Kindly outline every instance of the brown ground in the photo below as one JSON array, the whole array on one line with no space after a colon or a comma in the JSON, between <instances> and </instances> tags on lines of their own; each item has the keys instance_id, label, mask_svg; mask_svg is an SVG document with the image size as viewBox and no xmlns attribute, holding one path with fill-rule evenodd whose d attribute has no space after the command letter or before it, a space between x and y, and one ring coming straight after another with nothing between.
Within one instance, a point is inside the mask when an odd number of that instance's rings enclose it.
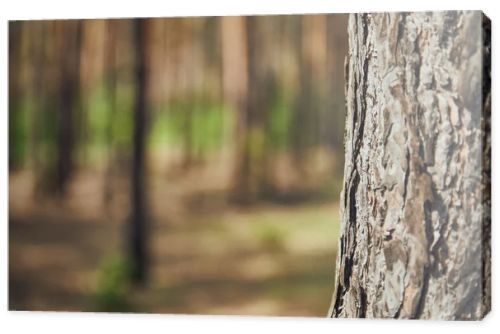
<instances>
[{"instance_id":1,"label":"brown ground","mask_svg":"<svg viewBox=\"0 0 500 334\"><path fill-rule=\"evenodd\" d=\"M62 201L43 200L39 203L33 202L31 194L31 176L26 172L10 174L9 233L9 308L13 310L126 310L142 312L216 314L323 316L327 313L333 286L335 253L338 228L338 211L336 203L304 204L291 206L260 204L247 208L230 207L219 193L220 184L217 178L198 174L179 178L156 178L149 186L151 214L151 270L149 283L141 288L130 288L126 283L122 291L112 269L123 250L122 238L128 211L125 182L116 182L112 204L105 210L102 204L103 174L87 171L79 173L66 200ZM110 306L103 306L108 300L108 285L118 295Z\"/></svg>"}]
</instances>

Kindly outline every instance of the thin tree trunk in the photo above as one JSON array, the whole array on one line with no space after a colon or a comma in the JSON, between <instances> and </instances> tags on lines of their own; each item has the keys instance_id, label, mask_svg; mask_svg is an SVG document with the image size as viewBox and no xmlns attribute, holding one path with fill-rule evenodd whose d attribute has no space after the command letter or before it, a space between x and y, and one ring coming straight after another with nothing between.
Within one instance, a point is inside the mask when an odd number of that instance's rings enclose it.
<instances>
[{"instance_id":1,"label":"thin tree trunk","mask_svg":"<svg viewBox=\"0 0 500 334\"><path fill-rule=\"evenodd\" d=\"M114 123L117 110L117 68L116 64L117 48L117 34L118 36L117 22L113 20L106 20L106 41L105 66L107 70L106 74L107 78L107 84L106 88L109 101L107 116L106 141L107 149L107 155L106 178L104 182L104 205L107 211L109 209L113 199L114 177L115 165L114 144Z\"/></svg>"},{"instance_id":2,"label":"thin tree trunk","mask_svg":"<svg viewBox=\"0 0 500 334\"><path fill-rule=\"evenodd\" d=\"M327 16L327 51L326 70L327 76L326 80L327 84L325 107L331 112L326 112L322 117L324 129L322 129L323 137L323 142L327 142L329 146L335 150L342 146L344 127L345 108L344 99L344 80L343 76L344 68L343 60L345 56L344 50L347 50L347 29L345 29L348 19L348 15L342 15L332 14ZM340 162L339 166L344 165ZM328 125L334 125L333 127Z\"/></svg>"},{"instance_id":3,"label":"thin tree trunk","mask_svg":"<svg viewBox=\"0 0 500 334\"><path fill-rule=\"evenodd\" d=\"M74 165L73 157L75 142L75 127L74 120L79 103L80 87L80 60L81 38L81 22L77 21L69 21L65 22L61 22L61 32L60 51L63 56L61 67L59 86L59 98L57 144L57 156L55 180L55 189L59 195L63 195L66 190L67 184L72 174Z\"/></svg>"},{"instance_id":4,"label":"thin tree trunk","mask_svg":"<svg viewBox=\"0 0 500 334\"><path fill-rule=\"evenodd\" d=\"M346 91L348 112L346 121L344 187L341 200L342 221L337 266L336 290L329 315L336 317L376 317L454 319L480 319L490 310L490 145L489 122L490 101L489 78L489 22L479 11L453 12L373 14L353 14L349 22L349 50Z\"/></svg>"},{"instance_id":5,"label":"thin tree trunk","mask_svg":"<svg viewBox=\"0 0 500 334\"><path fill-rule=\"evenodd\" d=\"M48 71L46 63L46 57L45 53L46 43L42 42L47 38L47 24L41 21L32 24L30 34L34 34L30 42L30 53L33 69L33 77L31 85L32 97L35 104L31 111L30 138L30 157L35 180L34 185L34 198L38 201L43 197L43 193L45 189L46 176L43 155L43 147L41 144L44 140L43 129L41 125L43 122L43 118L47 116L46 111L48 89L44 79Z\"/></svg>"},{"instance_id":6,"label":"thin tree trunk","mask_svg":"<svg viewBox=\"0 0 500 334\"><path fill-rule=\"evenodd\" d=\"M133 152L132 161L131 186L131 206L132 204L130 239L130 256L132 263L132 279L137 283L142 283L146 278L147 257L146 242L147 223L145 215L145 198L144 181L145 167L145 140L147 109L147 70L146 66L147 62L147 33L148 23L146 19L136 19L133 23L134 43L133 47L136 48L135 70L136 90L134 113Z\"/></svg>"},{"instance_id":7,"label":"thin tree trunk","mask_svg":"<svg viewBox=\"0 0 500 334\"><path fill-rule=\"evenodd\" d=\"M250 16L244 18L245 22L244 32L246 33L246 70L247 84L243 85L247 88L244 104L239 111L238 120L237 149L235 181L233 196L236 202L249 203L263 196L263 192L267 187L264 171L265 155L265 123L269 110L273 81L273 77L270 48L271 44L272 31L268 17L258 17Z\"/></svg>"},{"instance_id":8,"label":"thin tree trunk","mask_svg":"<svg viewBox=\"0 0 500 334\"><path fill-rule=\"evenodd\" d=\"M321 144L320 138L321 134L320 132L321 124L325 122L321 114L321 107L324 103L324 95L323 91L326 74L326 16L322 15L305 15L297 17L296 28L296 48L299 64L299 78L298 82L299 90L296 98L293 115L293 128L291 141L294 158L294 164L302 178L307 178L306 167L309 156L310 149Z\"/></svg>"},{"instance_id":9,"label":"thin tree trunk","mask_svg":"<svg viewBox=\"0 0 500 334\"><path fill-rule=\"evenodd\" d=\"M23 30L26 29L23 22L9 22L9 42L8 46L9 62L9 74L8 72L9 88L8 92L9 96L8 101L9 112L8 116L9 124L9 170L14 170L20 168L25 157L25 146L24 139L22 135L22 121L23 117L22 113L25 112L21 107L23 102L21 69L23 65L22 44L18 41L22 40Z\"/></svg>"}]
</instances>

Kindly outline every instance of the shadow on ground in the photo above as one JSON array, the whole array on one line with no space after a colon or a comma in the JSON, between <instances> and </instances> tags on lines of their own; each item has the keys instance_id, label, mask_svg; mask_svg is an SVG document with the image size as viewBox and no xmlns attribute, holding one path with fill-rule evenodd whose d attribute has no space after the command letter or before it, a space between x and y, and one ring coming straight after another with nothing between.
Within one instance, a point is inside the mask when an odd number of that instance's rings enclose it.
<instances>
[{"instance_id":1,"label":"shadow on ground","mask_svg":"<svg viewBox=\"0 0 500 334\"><path fill-rule=\"evenodd\" d=\"M155 313L324 316L327 312L333 287L336 244L338 229L338 207L336 203L309 203L291 206L260 204L245 208L210 203L211 210L195 210L181 200L173 206L159 204L153 208L155 219L151 221L149 249L151 256L149 282L144 286L137 289L122 281L119 262L124 247L122 243L125 217L108 216L100 211L83 208L71 203L49 203L39 204L23 202L21 194L11 191L9 229L9 310L118 311L150 312Z\"/></svg>"}]
</instances>

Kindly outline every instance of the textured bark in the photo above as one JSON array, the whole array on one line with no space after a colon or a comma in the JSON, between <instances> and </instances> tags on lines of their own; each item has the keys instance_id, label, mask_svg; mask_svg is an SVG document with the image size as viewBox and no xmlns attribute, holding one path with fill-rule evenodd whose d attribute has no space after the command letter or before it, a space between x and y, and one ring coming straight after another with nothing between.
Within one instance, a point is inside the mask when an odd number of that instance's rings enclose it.
<instances>
[{"instance_id":1,"label":"textured bark","mask_svg":"<svg viewBox=\"0 0 500 334\"><path fill-rule=\"evenodd\" d=\"M489 58L489 21L478 11L458 12L355 14L349 20L349 54L346 65L347 115L345 141L346 156L341 209L342 221L337 266L336 291L333 297L330 317L367 317L443 319L480 319L490 310L490 145L489 122L490 99Z\"/></svg>"}]
</instances>

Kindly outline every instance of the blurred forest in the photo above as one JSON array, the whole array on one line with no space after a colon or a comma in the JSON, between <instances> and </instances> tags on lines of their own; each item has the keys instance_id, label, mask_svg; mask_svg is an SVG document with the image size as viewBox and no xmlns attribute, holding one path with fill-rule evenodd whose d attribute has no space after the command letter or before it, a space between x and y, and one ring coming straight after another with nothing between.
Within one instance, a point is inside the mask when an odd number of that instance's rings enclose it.
<instances>
[{"instance_id":1,"label":"blurred forest","mask_svg":"<svg viewBox=\"0 0 500 334\"><path fill-rule=\"evenodd\" d=\"M347 15L289 15L277 16L19 21L9 22L9 308L13 310L53 310L120 311L176 313L325 316L333 288L338 224L338 203L343 177L344 79L344 59L347 52Z\"/></svg>"}]
</instances>

